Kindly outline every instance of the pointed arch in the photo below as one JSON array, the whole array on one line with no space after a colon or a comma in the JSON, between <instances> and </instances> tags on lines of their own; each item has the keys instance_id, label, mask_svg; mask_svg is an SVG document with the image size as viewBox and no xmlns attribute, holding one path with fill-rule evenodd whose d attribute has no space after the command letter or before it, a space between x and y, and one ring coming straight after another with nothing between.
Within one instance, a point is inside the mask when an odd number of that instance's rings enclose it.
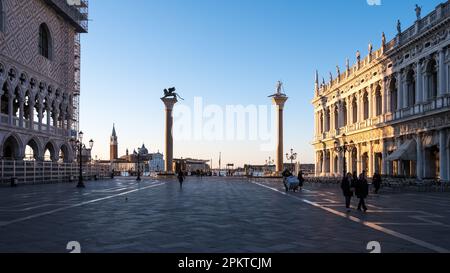
<instances>
[{"instance_id":1,"label":"pointed arch","mask_svg":"<svg viewBox=\"0 0 450 273\"><path fill-rule=\"evenodd\" d=\"M12 160L19 160L23 159L23 155L22 150L23 144L20 138L16 134L12 133L11 133L5 137L3 142L2 145L2 151L3 159Z\"/></svg>"},{"instance_id":2,"label":"pointed arch","mask_svg":"<svg viewBox=\"0 0 450 273\"><path fill-rule=\"evenodd\" d=\"M57 147L59 147L52 141L47 142L47 143L44 148L44 161L56 161L58 160L57 156L59 151Z\"/></svg>"},{"instance_id":3,"label":"pointed arch","mask_svg":"<svg viewBox=\"0 0 450 273\"><path fill-rule=\"evenodd\" d=\"M32 160L40 161L42 158L42 145L38 138L34 137L31 137L27 142L25 149L24 159L27 160L34 161Z\"/></svg>"},{"instance_id":4,"label":"pointed arch","mask_svg":"<svg viewBox=\"0 0 450 273\"><path fill-rule=\"evenodd\" d=\"M71 146L66 143L65 143L60 146L59 151L58 159L60 163L69 163L73 162L73 156L72 149L69 147Z\"/></svg>"}]
</instances>

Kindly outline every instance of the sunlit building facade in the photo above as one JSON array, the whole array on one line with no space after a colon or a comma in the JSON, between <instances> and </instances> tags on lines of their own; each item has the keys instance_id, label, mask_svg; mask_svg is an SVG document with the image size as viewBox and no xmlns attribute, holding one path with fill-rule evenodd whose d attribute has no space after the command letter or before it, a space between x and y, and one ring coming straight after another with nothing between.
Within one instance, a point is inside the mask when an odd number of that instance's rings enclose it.
<instances>
[{"instance_id":1,"label":"sunlit building facade","mask_svg":"<svg viewBox=\"0 0 450 273\"><path fill-rule=\"evenodd\" d=\"M368 55L363 59L358 51L356 57L356 64L350 66L348 61L342 72L337 66L337 75L330 74L330 81L320 83L316 72L314 105L315 127L315 135L313 143L315 150L315 176L341 177L344 171L361 173L365 169L369 177L377 172L384 175L414 177L421 179L439 179L447 182L450 177L450 56L448 48L450 41L450 6L448 1L439 5L428 16L422 17L420 10L416 10L417 21L406 30L402 30L400 21L397 26L397 36L392 40L387 42L384 33L381 38L381 48L374 50L369 44Z\"/></svg>"}]
</instances>

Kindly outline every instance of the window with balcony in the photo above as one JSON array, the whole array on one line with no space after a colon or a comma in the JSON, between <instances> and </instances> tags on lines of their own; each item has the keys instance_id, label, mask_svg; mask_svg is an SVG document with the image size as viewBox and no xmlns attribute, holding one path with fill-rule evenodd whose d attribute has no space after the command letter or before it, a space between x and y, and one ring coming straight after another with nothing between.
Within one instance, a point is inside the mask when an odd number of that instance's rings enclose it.
<instances>
[{"instance_id":1,"label":"window with balcony","mask_svg":"<svg viewBox=\"0 0 450 273\"><path fill-rule=\"evenodd\" d=\"M323 112L322 112L318 115L320 115L319 122L319 131L322 135L324 132L324 125L323 127L324 121Z\"/></svg>"},{"instance_id":2,"label":"window with balcony","mask_svg":"<svg viewBox=\"0 0 450 273\"><path fill-rule=\"evenodd\" d=\"M363 104L364 116L364 120L367 120L369 117L369 97L367 92L365 92L363 96Z\"/></svg>"},{"instance_id":3,"label":"window with balcony","mask_svg":"<svg viewBox=\"0 0 450 273\"><path fill-rule=\"evenodd\" d=\"M331 121L330 114L330 110L328 109L326 110L325 119L325 132L329 132L330 130L330 119Z\"/></svg>"},{"instance_id":4,"label":"window with balcony","mask_svg":"<svg viewBox=\"0 0 450 273\"><path fill-rule=\"evenodd\" d=\"M334 128L335 130L339 130L340 126L339 121L339 108L337 107L335 107L334 116Z\"/></svg>"},{"instance_id":5,"label":"window with balcony","mask_svg":"<svg viewBox=\"0 0 450 273\"><path fill-rule=\"evenodd\" d=\"M347 104L345 101L342 106L343 123L343 126L347 126L348 125L347 114Z\"/></svg>"},{"instance_id":6,"label":"window with balcony","mask_svg":"<svg viewBox=\"0 0 450 273\"><path fill-rule=\"evenodd\" d=\"M390 97L390 110L391 112L395 112L397 110L398 104L398 95L397 82L395 78L392 78L389 89Z\"/></svg>"},{"instance_id":7,"label":"window with balcony","mask_svg":"<svg viewBox=\"0 0 450 273\"><path fill-rule=\"evenodd\" d=\"M408 103L408 107L411 107L415 105L416 101L416 87L415 74L413 70L412 69L408 72L407 77L407 89Z\"/></svg>"},{"instance_id":8,"label":"window with balcony","mask_svg":"<svg viewBox=\"0 0 450 273\"><path fill-rule=\"evenodd\" d=\"M376 90L375 96L376 104L376 116L378 116L382 115L382 99L381 88L379 85Z\"/></svg>"},{"instance_id":9,"label":"window with balcony","mask_svg":"<svg viewBox=\"0 0 450 273\"><path fill-rule=\"evenodd\" d=\"M438 81L437 62L433 59L431 60L430 60L427 66L426 72L427 82L428 94L427 94L429 99L433 99L437 97L438 89Z\"/></svg>"},{"instance_id":10,"label":"window with balcony","mask_svg":"<svg viewBox=\"0 0 450 273\"><path fill-rule=\"evenodd\" d=\"M352 104L352 123L357 123L358 121L358 109L357 100L358 99L354 98Z\"/></svg>"},{"instance_id":11,"label":"window with balcony","mask_svg":"<svg viewBox=\"0 0 450 273\"><path fill-rule=\"evenodd\" d=\"M50 32L48 26L44 23L40 25L39 32L39 54L48 59L52 59L52 41Z\"/></svg>"}]
</instances>

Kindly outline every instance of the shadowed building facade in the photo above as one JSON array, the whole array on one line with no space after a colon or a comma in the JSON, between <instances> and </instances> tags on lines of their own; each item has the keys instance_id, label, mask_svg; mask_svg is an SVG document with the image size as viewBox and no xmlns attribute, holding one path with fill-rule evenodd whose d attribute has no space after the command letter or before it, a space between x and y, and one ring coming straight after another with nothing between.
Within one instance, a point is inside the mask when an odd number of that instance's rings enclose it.
<instances>
[{"instance_id":1,"label":"shadowed building facade","mask_svg":"<svg viewBox=\"0 0 450 273\"><path fill-rule=\"evenodd\" d=\"M381 48L374 52L370 44L367 57L362 58L358 50L356 57L356 64L350 66L348 60L345 69L341 72L338 66L335 77L331 72L329 81L322 80L320 85L317 72L315 82L315 96L313 100L315 120L315 137L313 143L315 149L316 165L315 172L316 176L341 176L344 171L344 157L346 161L346 171L360 173L365 169L370 177L376 172L386 175L414 177L421 179L437 179L448 181L450 177L450 69L450 56L448 48L450 41L450 6L448 1L437 6L434 11L422 18L420 8L416 9L417 21L404 31L398 21L396 37L387 43L383 33L381 41ZM345 146L346 154L335 148Z\"/></svg>"},{"instance_id":2,"label":"shadowed building facade","mask_svg":"<svg viewBox=\"0 0 450 273\"><path fill-rule=\"evenodd\" d=\"M87 1L83 0L81 6L69 6L65 0L29 0L25 1L11 0L0 0L0 159L20 161L24 160L72 162L75 156L69 140L77 134L78 128L78 97L80 93L80 52L79 33L87 33Z\"/></svg>"}]
</instances>

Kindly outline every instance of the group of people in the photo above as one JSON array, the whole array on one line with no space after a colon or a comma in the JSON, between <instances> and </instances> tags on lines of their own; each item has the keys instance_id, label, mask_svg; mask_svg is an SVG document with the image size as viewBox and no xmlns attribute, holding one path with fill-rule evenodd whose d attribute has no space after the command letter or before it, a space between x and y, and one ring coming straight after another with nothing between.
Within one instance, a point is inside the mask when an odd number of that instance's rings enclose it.
<instances>
[{"instance_id":1,"label":"group of people","mask_svg":"<svg viewBox=\"0 0 450 273\"><path fill-rule=\"evenodd\" d=\"M301 191L304 185L305 180L303 176L303 171L300 170L297 175L297 178L299 182L299 190ZM286 178L290 177L294 177L293 173L289 170L287 169L285 169L282 174L283 177Z\"/></svg>"},{"instance_id":2,"label":"group of people","mask_svg":"<svg viewBox=\"0 0 450 273\"><path fill-rule=\"evenodd\" d=\"M360 211L362 210L366 213L368 209L365 201L369 194L369 185L367 179L366 171L363 171L358 178L356 171L353 174L349 173L344 177L341 183L341 188L343 192L345 199L345 204L348 211L350 211L350 206L352 197L356 195L359 200L358 207L356 208ZM378 193L381 187L381 181L382 183L381 176L376 172L373 177L373 185L375 194L379 194Z\"/></svg>"}]
</instances>

